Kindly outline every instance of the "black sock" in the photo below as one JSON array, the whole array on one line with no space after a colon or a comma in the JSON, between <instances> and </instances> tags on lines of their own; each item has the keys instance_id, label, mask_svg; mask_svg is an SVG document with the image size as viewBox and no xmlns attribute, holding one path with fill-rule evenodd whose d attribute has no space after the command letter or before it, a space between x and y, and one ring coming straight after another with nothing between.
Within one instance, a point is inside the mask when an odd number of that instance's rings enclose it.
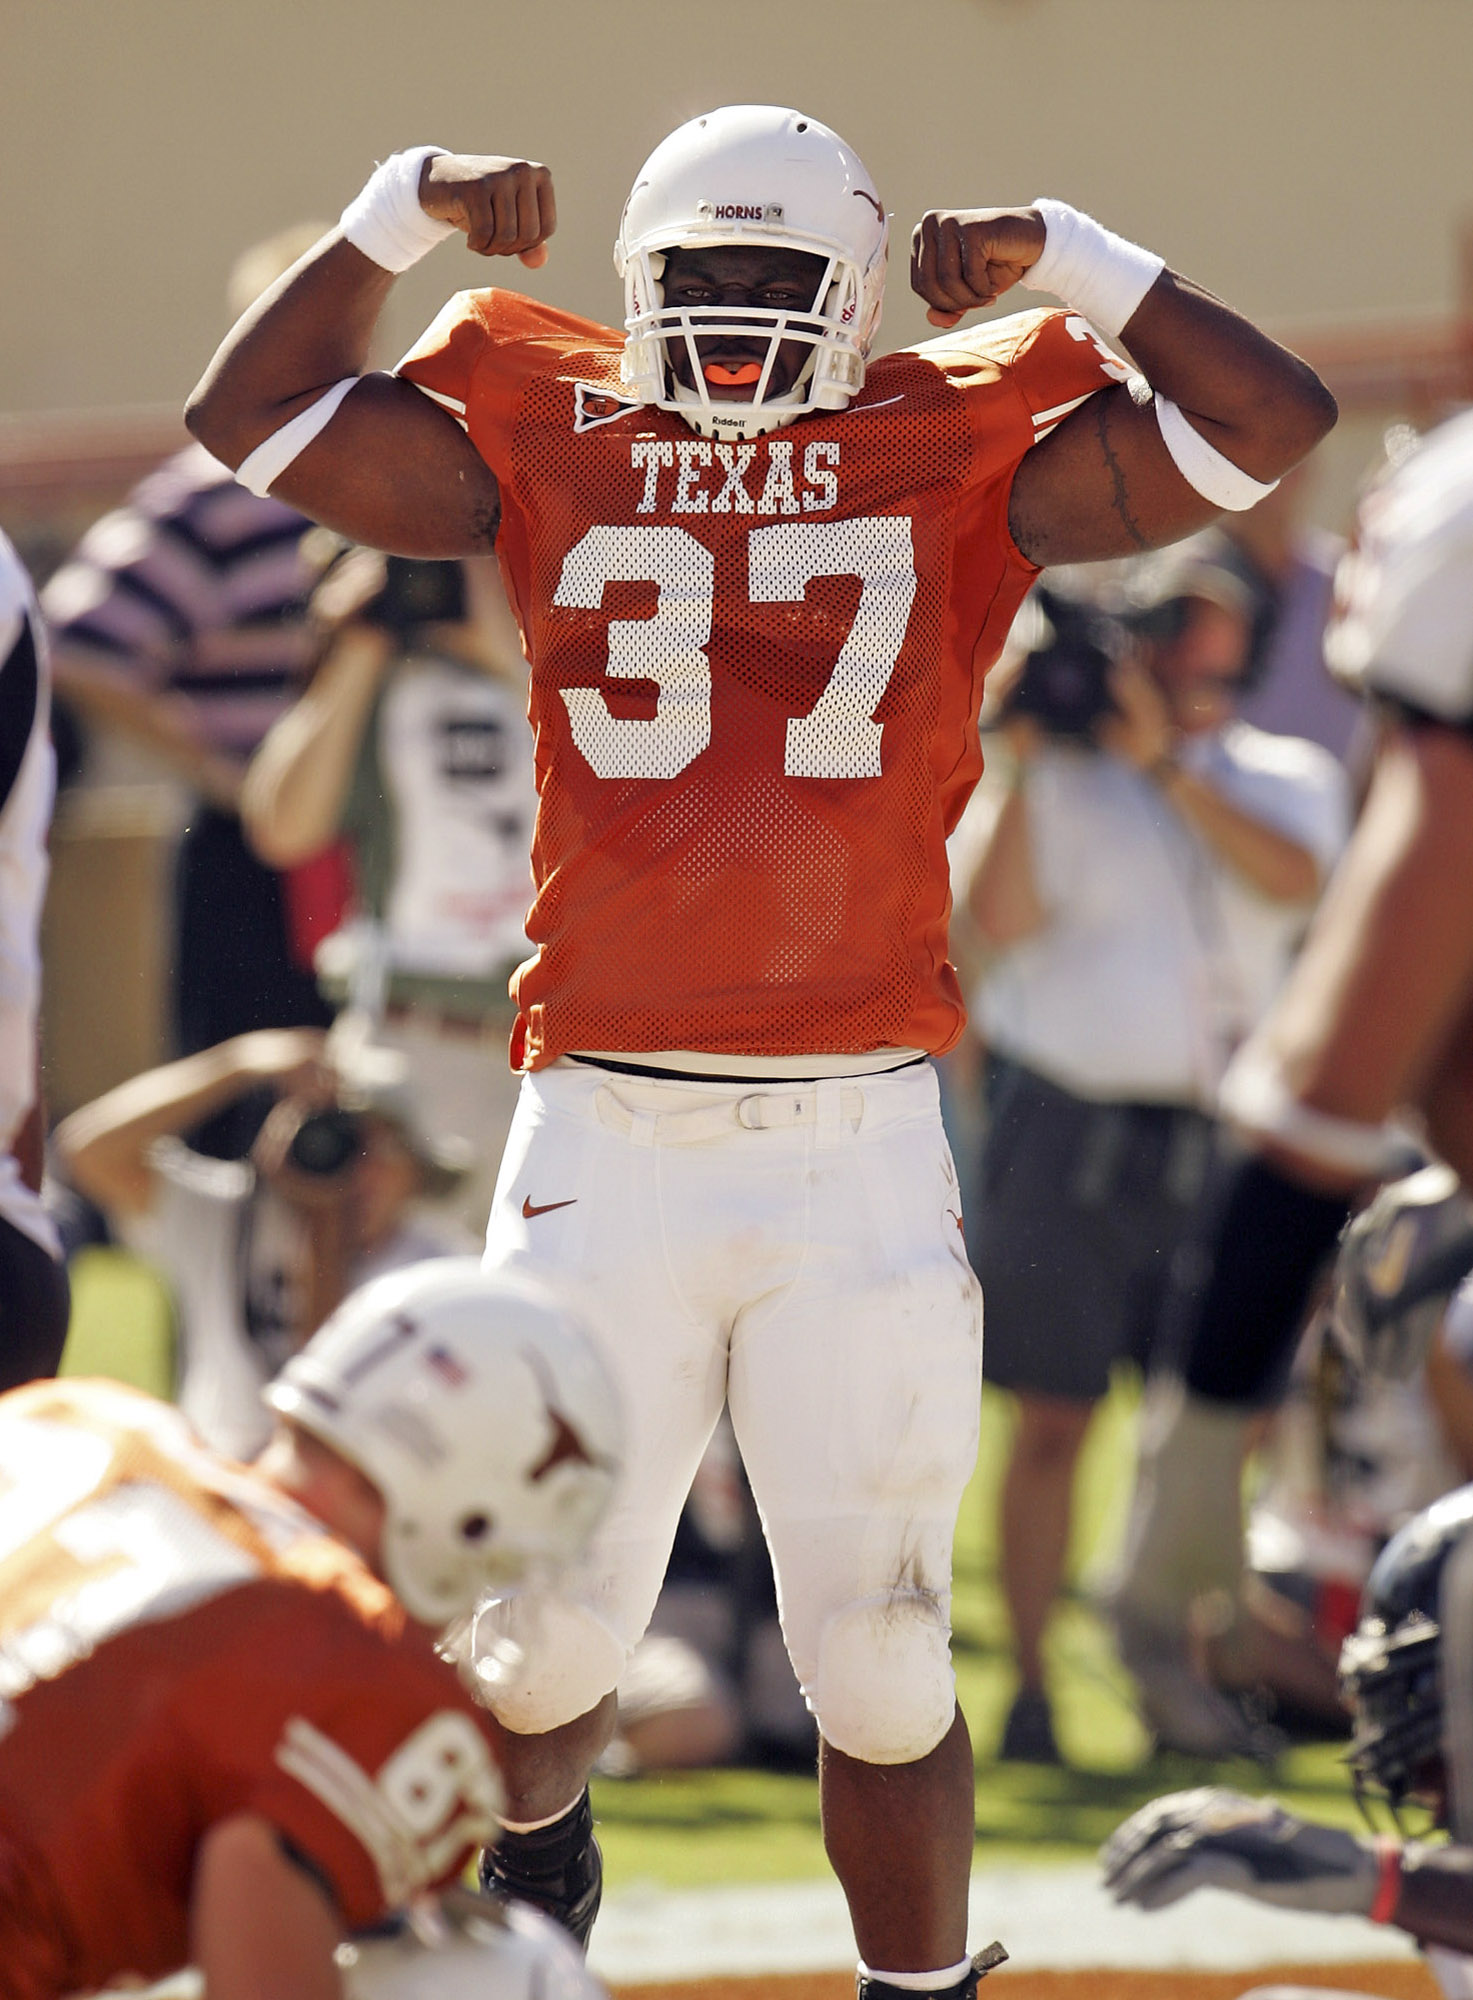
<instances>
[{"instance_id":1,"label":"black sock","mask_svg":"<svg viewBox=\"0 0 1473 2000\"><path fill-rule=\"evenodd\" d=\"M1182 1373L1190 1390L1214 1401L1256 1406L1274 1400L1292 1356L1315 1279L1349 1216L1350 1197L1317 1193L1256 1156L1238 1153L1220 1158L1204 1191L1198 1218L1177 1261L1165 1309L1161 1356Z\"/></svg>"}]
</instances>

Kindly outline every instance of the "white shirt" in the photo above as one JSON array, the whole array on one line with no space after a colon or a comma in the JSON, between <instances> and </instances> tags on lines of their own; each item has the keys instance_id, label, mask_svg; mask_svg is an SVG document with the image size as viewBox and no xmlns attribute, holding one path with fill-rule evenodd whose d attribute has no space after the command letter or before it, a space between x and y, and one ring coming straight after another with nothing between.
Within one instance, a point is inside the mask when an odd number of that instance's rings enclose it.
<instances>
[{"instance_id":1,"label":"white shirt","mask_svg":"<svg viewBox=\"0 0 1473 2000\"><path fill-rule=\"evenodd\" d=\"M535 801L532 742L521 695L503 682L446 660L425 655L398 667L383 697L378 722L378 752L387 797L395 810L398 866L382 911L391 964L406 971L486 978L523 958L530 949L523 925L535 891L528 856Z\"/></svg>"},{"instance_id":2,"label":"white shirt","mask_svg":"<svg viewBox=\"0 0 1473 2000\"><path fill-rule=\"evenodd\" d=\"M990 967L973 1002L986 1042L1075 1094L1096 1099L1211 1106L1227 1059L1277 991L1301 936L1311 907L1264 897L1219 859L1152 781L1117 757L1051 742L1033 759L1024 799L1036 886L1049 917L1044 928L1010 948ZM1327 874L1348 835L1349 803L1345 774L1328 751L1300 739L1270 736L1236 721L1219 733L1188 740L1180 761L1237 806L1308 849Z\"/></svg>"}]
</instances>

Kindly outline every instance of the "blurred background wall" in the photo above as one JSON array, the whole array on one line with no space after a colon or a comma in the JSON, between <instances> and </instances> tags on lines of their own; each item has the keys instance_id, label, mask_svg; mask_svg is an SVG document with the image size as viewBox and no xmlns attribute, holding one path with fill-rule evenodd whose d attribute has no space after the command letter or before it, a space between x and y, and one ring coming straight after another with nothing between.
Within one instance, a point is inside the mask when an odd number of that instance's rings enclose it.
<instances>
[{"instance_id":1,"label":"blurred background wall","mask_svg":"<svg viewBox=\"0 0 1473 2000\"><path fill-rule=\"evenodd\" d=\"M243 245L305 215L334 216L382 153L418 140L544 158L556 172L562 225L550 265L513 281L598 318L617 317L621 304L608 254L623 194L644 154L673 124L715 102L754 98L800 104L833 124L862 151L894 211L900 262L885 325L889 345L918 338L924 324L902 281L908 227L927 205L995 203L1051 191L1089 209L1277 329L1435 323L1458 304L1460 231L1473 198L1473 8L1464 0L906 0L749 0L737 7L696 0L429 1L414 10L382 0L260 0L203 8L193 0L24 0L3 10L8 100L0 151L8 197L0 216L6 307L0 319L0 402L14 413L179 403L223 329L225 274ZM450 289L481 281L487 266L452 248L429 260L398 288L385 349L404 346Z\"/></svg>"},{"instance_id":2,"label":"blurred background wall","mask_svg":"<svg viewBox=\"0 0 1473 2000\"><path fill-rule=\"evenodd\" d=\"M176 412L225 327L225 278L239 250L290 222L335 216L379 156L418 140L545 159L557 175L561 228L544 271L488 265L451 245L400 283L386 325L382 358L392 360L454 288L500 278L604 320L622 311L608 254L624 193L646 151L673 125L713 103L757 99L799 104L834 125L861 150L895 214L896 256L884 340L894 346L923 336L925 323L903 280L909 227L926 206L1008 203L1051 192L1095 213L1297 343L1325 366L1346 412L1318 467L1311 511L1340 527L1383 428L1398 415L1423 420L1473 387L1464 234L1473 203L1473 7L1465 0L905 0L747 0L740 6L669 0L427 0L414 10L382 0L13 0L0 16L9 84L0 158L8 200L0 207L0 516L42 579L78 532L182 436ZM170 819L133 800L70 805L59 822L53 932L92 934L91 965L112 967L106 990L70 964L54 979L50 1034L72 1050L59 1106L155 1054L159 946L151 915Z\"/></svg>"}]
</instances>

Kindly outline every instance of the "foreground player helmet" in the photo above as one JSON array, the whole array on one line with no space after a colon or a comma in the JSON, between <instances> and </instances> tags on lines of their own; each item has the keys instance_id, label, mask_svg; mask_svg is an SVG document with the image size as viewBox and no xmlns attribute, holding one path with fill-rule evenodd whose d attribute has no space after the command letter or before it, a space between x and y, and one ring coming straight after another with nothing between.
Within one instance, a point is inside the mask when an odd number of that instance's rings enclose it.
<instances>
[{"instance_id":1,"label":"foreground player helmet","mask_svg":"<svg viewBox=\"0 0 1473 2000\"><path fill-rule=\"evenodd\" d=\"M562 1568L580 1553L607 1504L622 1446L615 1392L576 1314L560 1299L520 1274L486 1273L475 1258L433 1259L380 1277L351 1294L265 1390L268 1403L351 1461L377 1487L387 1504L382 1549L385 1578L414 1618L439 1626L469 1610L487 1589Z\"/></svg>"},{"instance_id":2,"label":"foreground player helmet","mask_svg":"<svg viewBox=\"0 0 1473 2000\"><path fill-rule=\"evenodd\" d=\"M582 1955L564 1929L525 1903L491 1901L455 1890L393 1925L385 1934L348 1943L338 1948L337 1963L346 2000L483 2000L490 1994L497 2000L607 2000L602 1985L587 1971Z\"/></svg>"},{"instance_id":3,"label":"foreground player helmet","mask_svg":"<svg viewBox=\"0 0 1473 2000\"><path fill-rule=\"evenodd\" d=\"M623 213L613 257L627 296L622 380L640 402L675 411L706 437L751 437L773 430L808 412L841 409L859 391L880 315L888 240L888 220L863 163L831 129L793 109L749 105L722 107L680 127L656 148L639 172ZM756 245L800 251L826 261L812 310L797 314L755 308L701 307L665 310L661 283L669 250ZM668 344L720 332L750 335L754 330L770 335L766 360L751 401L712 401L691 347L693 389L670 377ZM813 351L797 382L779 398L766 397L780 341L804 341Z\"/></svg>"},{"instance_id":4,"label":"foreground player helmet","mask_svg":"<svg viewBox=\"0 0 1473 2000\"><path fill-rule=\"evenodd\" d=\"M1356 1716L1349 1763L1359 1797L1379 1792L1396 1808L1416 1788L1420 1774L1442 1753L1443 1705L1441 1686L1441 1590L1446 1561L1473 1524L1472 1484L1443 1497L1404 1526L1380 1554L1366 1583L1358 1629L1344 1641L1339 1664L1340 1689Z\"/></svg>"}]
</instances>

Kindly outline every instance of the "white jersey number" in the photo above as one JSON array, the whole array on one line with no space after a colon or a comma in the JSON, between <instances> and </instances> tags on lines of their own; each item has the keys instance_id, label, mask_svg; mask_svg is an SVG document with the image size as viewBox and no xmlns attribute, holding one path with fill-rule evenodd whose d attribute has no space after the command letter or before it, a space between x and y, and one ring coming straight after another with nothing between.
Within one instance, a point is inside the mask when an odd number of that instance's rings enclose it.
<instances>
[{"instance_id":1,"label":"white jersey number","mask_svg":"<svg viewBox=\"0 0 1473 2000\"><path fill-rule=\"evenodd\" d=\"M711 670L708 656L716 581L714 555L684 528L651 526L591 528L566 556L554 602L557 606L598 610L608 582L653 582L659 591L653 617L610 621L606 672L613 677L654 681L658 690L655 716L647 719L614 716L601 689L582 687L562 688L575 744L599 778L672 779L706 749L711 739ZM802 602L807 584L816 577L857 577L862 585L856 615L814 710L788 722L784 767L787 776L823 779L878 777L882 728L874 719L902 647L917 586L910 521L882 515L829 523L783 523L751 531L749 538L749 592L752 603Z\"/></svg>"}]
</instances>

